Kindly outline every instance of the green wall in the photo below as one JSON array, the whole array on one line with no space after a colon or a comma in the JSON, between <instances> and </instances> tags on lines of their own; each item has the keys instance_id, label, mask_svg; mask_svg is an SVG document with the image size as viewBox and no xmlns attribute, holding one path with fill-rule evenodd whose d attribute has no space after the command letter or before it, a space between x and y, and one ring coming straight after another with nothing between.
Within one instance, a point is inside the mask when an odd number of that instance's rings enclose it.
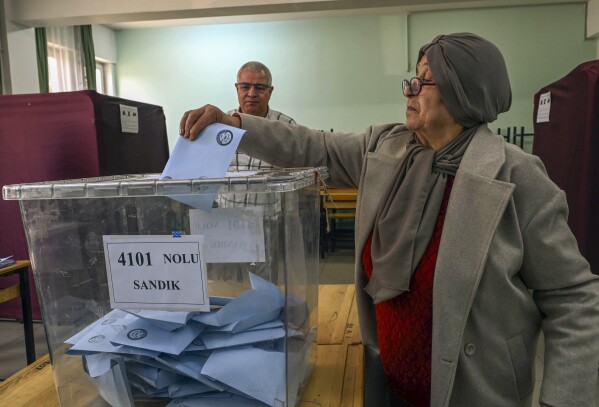
<instances>
[{"instance_id":1,"label":"green wall","mask_svg":"<svg viewBox=\"0 0 599 407\"><path fill-rule=\"evenodd\" d=\"M473 10L421 13L413 14L410 19L410 55L417 55L417 49L421 43L418 39L432 38L440 31L433 28L441 27L440 32L472 31L490 40L502 50L510 76L513 96L511 109L500 116L490 127L495 131L499 127L504 129L509 126L525 127L527 132L533 132L533 123L534 95L542 87L564 76L579 64L597 58L596 40L585 40L585 5L567 5L537 6L483 10Z\"/></svg>"},{"instance_id":2,"label":"green wall","mask_svg":"<svg viewBox=\"0 0 599 407\"><path fill-rule=\"evenodd\" d=\"M178 136L178 122L184 111L210 103L227 110L237 106L234 84L238 67L248 60L261 60L271 69L275 88L270 106L294 118L297 122L313 128L341 131L360 131L375 123L404 121L405 99L401 94L400 81L415 75L413 69L419 46L441 33L470 31L491 39L504 53L510 74L514 96L511 111L502 115L490 127L524 126L532 132L533 96L539 88L560 78L580 63L596 58L596 40L584 40L585 8L583 4L558 5L412 13L406 18L400 14L346 16L272 22L122 30L117 32L117 88L119 96L164 106L171 149Z\"/></svg>"}]
</instances>

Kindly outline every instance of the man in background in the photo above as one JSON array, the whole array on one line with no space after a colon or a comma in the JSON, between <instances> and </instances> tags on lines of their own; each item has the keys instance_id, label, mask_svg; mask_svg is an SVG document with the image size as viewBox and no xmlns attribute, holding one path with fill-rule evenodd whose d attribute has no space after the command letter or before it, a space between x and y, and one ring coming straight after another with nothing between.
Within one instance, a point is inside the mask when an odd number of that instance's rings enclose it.
<instances>
[{"instance_id":1,"label":"man in background","mask_svg":"<svg viewBox=\"0 0 599 407\"><path fill-rule=\"evenodd\" d=\"M237 74L237 83L235 83L238 97L239 107L228 112L229 116L238 113L243 113L263 117L269 120L281 121L287 123L296 124L295 120L288 116L269 107L269 102L274 88L272 85L272 76L270 70L262 63L255 61L251 61L242 65ZM268 168L272 168L272 165L257 159L248 156L242 153L237 152L231 163L230 169L237 170L256 170Z\"/></svg>"}]
</instances>

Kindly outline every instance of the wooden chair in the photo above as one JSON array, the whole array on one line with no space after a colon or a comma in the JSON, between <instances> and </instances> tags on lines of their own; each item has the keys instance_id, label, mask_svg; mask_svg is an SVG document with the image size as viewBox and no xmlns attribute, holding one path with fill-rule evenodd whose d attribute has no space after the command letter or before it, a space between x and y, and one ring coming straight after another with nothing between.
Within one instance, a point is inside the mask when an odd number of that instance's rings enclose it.
<instances>
[{"instance_id":1,"label":"wooden chair","mask_svg":"<svg viewBox=\"0 0 599 407\"><path fill-rule=\"evenodd\" d=\"M335 251L338 241L343 240L350 241L353 245L354 233L354 225L353 220L350 228L342 229L338 228L337 221L344 219L355 219L357 195L357 189L347 188L331 188L323 187L320 192L322 201L321 210L321 257L324 258L330 247L331 251Z\"/></svg>"},{"instance_id":2,"label":"wooden chair","mask_svg":"<svg viewBox=\"0 0 599 407\"><path fill-rule=\"evenodd\" d=\"M29 274L28 270L30 266L30 261L26 260L19 260L16 263L6 267L0 268L0 277L4 277L16 274L19 274L19 283L4 288L0 288L0 304L21 296L22 314L24 328L27 364L31 364L36 360L35 353L35 347L30 293L29 284Z\"/></svg>"}]
</instances>

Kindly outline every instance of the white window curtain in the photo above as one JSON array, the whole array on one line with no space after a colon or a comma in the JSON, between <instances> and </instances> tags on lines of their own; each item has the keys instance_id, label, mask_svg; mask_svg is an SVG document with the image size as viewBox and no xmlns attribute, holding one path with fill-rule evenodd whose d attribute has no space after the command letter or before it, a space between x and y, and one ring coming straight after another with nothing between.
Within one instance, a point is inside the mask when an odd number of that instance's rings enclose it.
<instances>
[{"instance_id":1,"label":"white window curtain","mask_svg":"<svg viewBox=\"0 0 599 407\"><path fill-rule=\"evenodd\" d=\"M50 92L61 92L81 90L86 89L84 73L84 66L80 31L73 26L68 26L64 27L47 27L46 31L48 46L48 65L49 87Z\"/></svg>"}]
</instances>

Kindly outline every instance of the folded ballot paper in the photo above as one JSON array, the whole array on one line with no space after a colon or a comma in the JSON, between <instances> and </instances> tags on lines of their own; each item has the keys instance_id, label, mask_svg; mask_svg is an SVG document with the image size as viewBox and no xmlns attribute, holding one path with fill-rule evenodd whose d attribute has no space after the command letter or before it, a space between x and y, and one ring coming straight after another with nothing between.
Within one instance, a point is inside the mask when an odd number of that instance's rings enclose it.
<instances>
[{"instance_id":1,"label":"folded ballot paper","mask_svg":"<svg viewBox=\"0 0 599 407\"><path fill-rule=\"evenodd\" d=\"M293 403L302 379L297 379L298 373L303 376L302 363L311 345L311 341L299 341L299 355L285 355L285 338L302 336L300 332L286 328L281 318L285 300L283 295L277 286L250 272L251 288L234 298L211 297L212 311L203 313L147 310L113 310L67 340L71 346L67 353L71 355L82 355L84 369L102 397L112 406L133 406L137 400L149 401L154 400L170 406L280 406L290 393Z\"/></svg>"},{"instance_id":2,"label":"folded ballot paper","mask_svg":"<svg viewBox=\"0 0 599 407\"><path fill-rule=\"evenodd\" d=\"M192 141L180 136L175 145L167 163L160 177L161 180L206 178L222 178L226 176L227 170L245 130L240 129L217 123L213 123L200 132L197 139ZM190 206L210 212L219 186L203 186L199 190L202 194L190 195L175 195L171 197Z\"/></svg>"}]
</instances>

